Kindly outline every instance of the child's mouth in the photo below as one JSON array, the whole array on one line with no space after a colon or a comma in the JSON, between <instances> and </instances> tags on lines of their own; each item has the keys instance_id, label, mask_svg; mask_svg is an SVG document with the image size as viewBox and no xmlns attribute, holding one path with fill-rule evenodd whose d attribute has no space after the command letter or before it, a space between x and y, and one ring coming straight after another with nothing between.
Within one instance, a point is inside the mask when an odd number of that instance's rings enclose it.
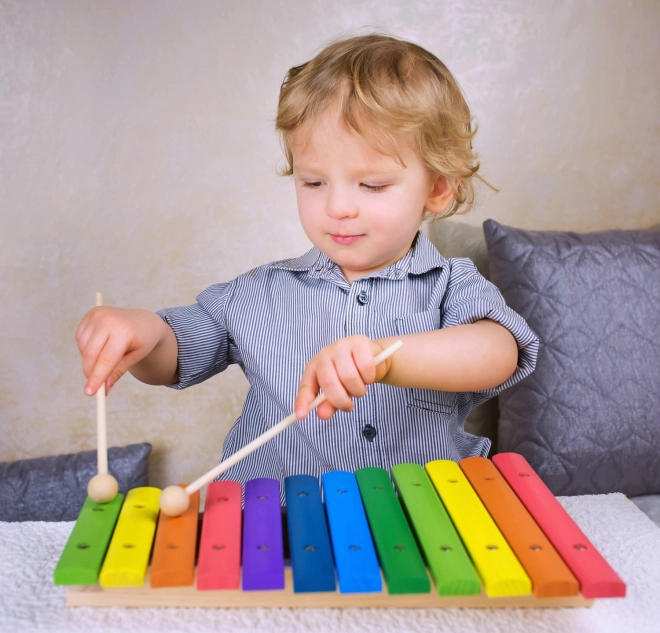
<instances>
[{"instance_id":1,"label":"child's mouth","mask_svg":"<svg viewBox=\"0 0 660 633\"><path fill-rule=\"evenodd\" d=\"M335 243L343 245L349 245L354 243L363 237L364 237L364 234L358 235L342 235L330 234L330 236Z\"/></svg>"}]
</instances>

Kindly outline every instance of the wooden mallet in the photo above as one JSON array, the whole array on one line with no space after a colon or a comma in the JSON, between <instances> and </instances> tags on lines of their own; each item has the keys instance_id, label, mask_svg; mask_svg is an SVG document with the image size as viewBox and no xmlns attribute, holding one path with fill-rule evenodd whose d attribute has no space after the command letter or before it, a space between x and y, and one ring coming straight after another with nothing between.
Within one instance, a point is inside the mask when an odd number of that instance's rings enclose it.
<instances>
[{"instance_id":1,"label":"wooden mallet","mask_svg":"<svg viewBox=\"0 0 660 633\"><path fill-rule=\"evenodd\" d=\"M169 516L179 516L188 508L191 495L223 473L298 420L294 412L232 455L205 474L186 487L174 486L169 486L163 490L159 498L160 511ZM400 339L374 357L374 363L378 365L397 351L404 344ZM310 412L326 400L325 394L321 393L313 401L310 406Z\"/></svg>"},{"instance_id":2,"label":"wooden mallet","mask_svg":"<svg viewBox=\"0 0 660 633\"><path fill-rule=\"evenodd\" d=\"M113 500L118 492L118 483L116 479L108 473L108 466L106 420L106 388L104 382L99 388L96 394L97 408L97 466L98 474L93 477L89 482L87 488L88 496L94 501L98 503L107 503ZM102 294L97 291L95 305L102 306Z\"/></svg>"}]
</instances>

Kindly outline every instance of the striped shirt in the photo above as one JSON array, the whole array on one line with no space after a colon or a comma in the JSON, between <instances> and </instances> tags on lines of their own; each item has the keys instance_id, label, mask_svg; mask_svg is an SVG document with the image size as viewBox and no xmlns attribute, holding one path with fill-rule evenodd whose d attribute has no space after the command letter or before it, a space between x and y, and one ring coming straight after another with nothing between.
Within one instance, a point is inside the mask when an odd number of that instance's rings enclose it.
<instances>
[{"instance_id":1,"label":"striped shirt","mask_svg":"<svg viewBox=\"0 0 660 633\"><path fill-rule=\"evenodd\" d=\"M258 477L271 477L282 481L291 474L320 475L336 468L351 471L368 466L389 468L403 462L425 463L437 459L457 460L469 456L487 456L490 440L466 433L462 426L471 409L533 372L538 348L538 339L520 316L507 307L498 289L479 274L470 259L444 259L425 236L419 232L409 252L395 264L348 283L337 265L315 247L299 258L279 261L252 270L229 282L212 285L200 294L195 305L162 310L158 314L172 327L178 342L179 382L171 387L182 389L197 384L224 370L231 363L238 363L251 385L241 414L227 435L222 455L225 459L291 413L304 365L322 348L343 337L359 334L375 339L435 330L488 318L505 326L517 340L519 353L517 369L505 383L488 390L462 393L395 387L378 383L369 386L366 396L355 399L352 412L339 411L325 422L311 412L219 477L242 482Z\"/></svg>"}]
</instances>

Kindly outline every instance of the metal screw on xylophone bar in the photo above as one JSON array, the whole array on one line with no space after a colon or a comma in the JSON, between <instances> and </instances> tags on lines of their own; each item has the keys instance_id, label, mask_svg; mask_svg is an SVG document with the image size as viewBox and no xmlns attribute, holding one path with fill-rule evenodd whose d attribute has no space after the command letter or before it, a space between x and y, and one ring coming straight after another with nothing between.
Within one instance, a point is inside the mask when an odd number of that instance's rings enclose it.
<instances>
[{"instance_id":1,"label":"metal screw on xylophone bar","mask_svg":"<svg viewBox=\"0 0 660 633\"><path fill-rule=\"evenodd\" d=\"M113 500L117 494L118 490L118 483L116 479L108 473L107 439L106 422L106 387L104 382L99 388L96 394L97 404L97 469L98 473L89 481L87 489L88 495L92 500L98 503L107 503ZM97 292L95 298L95 304L97 307L102 305L102 294Z\"/></svg>"},{"instance_id":2,"label":"metal screw on xylophone bar","mask_svg":"<svg viewBox=\"0 0 660 633\"><path fill-rule=\"evenodd\" d=\"M198 491L205 485L211 482L218 476L243 459L298 420L294 412L293 413L222 462L185 488L178 486L169 486L162 491L159 500L159 505L162 512L169 516L179 516L189 507L189 496ZM398 340L373 358L377 366L392 355L403 346L403 342ZM310 406L310 412L326 400L325 394L321 393L313 401Z\"/></svg>"}]
</instances>

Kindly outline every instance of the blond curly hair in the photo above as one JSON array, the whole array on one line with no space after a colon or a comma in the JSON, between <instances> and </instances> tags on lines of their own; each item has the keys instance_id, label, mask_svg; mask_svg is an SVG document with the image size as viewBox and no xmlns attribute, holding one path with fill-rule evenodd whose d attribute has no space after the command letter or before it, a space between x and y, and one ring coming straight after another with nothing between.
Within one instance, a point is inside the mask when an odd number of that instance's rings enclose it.
<instances>
[{"instance_id":1,"label":"blond curly hair","mask_svg":"<svg viewBox=\"0 0 660 633\"><path fill-rule=\"evenodd\" d=\"M476 131L468 105L455 78L438 58L418 45L388 35L370 34L334 41L307 63L291 68L286 75L281 87L275 127L280 134L287 163L281 174L293 174L293 158L289 142L291 133L331 105L339 105L342 120L374 148L404 164L397 149L403 140L411 145L432 174L443 174L452 190L453 199L441 217L468 212L474 203L475 195L473 180L480 168L471 143Z\"/></svg>"}]
</instances>

